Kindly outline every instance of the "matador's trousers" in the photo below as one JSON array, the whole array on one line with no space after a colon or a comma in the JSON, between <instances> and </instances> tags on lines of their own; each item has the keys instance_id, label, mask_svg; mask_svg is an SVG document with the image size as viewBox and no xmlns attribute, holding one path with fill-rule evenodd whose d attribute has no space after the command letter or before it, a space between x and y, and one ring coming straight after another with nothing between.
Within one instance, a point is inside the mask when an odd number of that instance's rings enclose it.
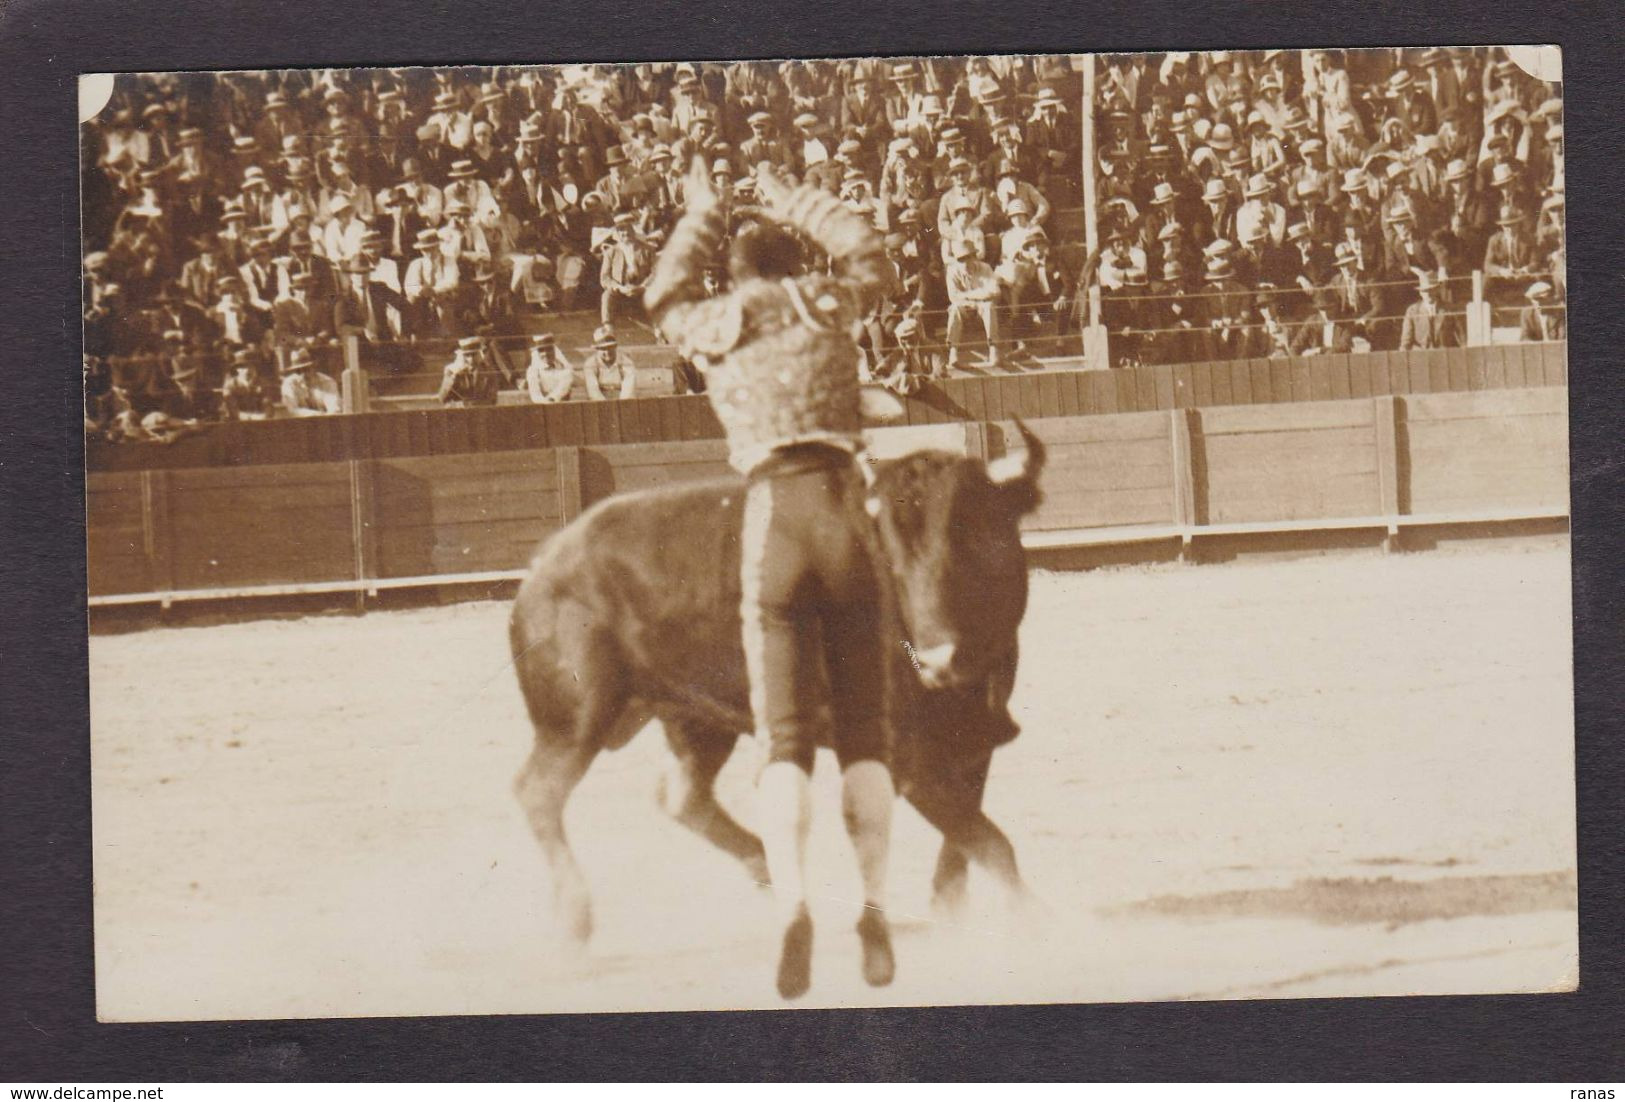
<instances>
[{"instance_id":1,"label":"matador's trousers","mask_svg":"<svg viewBox=\"0 0 1625 1102\"><path fill-rule=\"evenodd\" d=\"M789 761L810 772L821 733L828 722L830 741L842 769L862 759L889 763L886 649L882 638L883 564L871 519L864 509L867 484L851 453L830 444L801 444L780 449L751 474L745 502L742 537L742 629L751 705L757 737L765 742L770 762Z\"/></svg>"}]
</instances>

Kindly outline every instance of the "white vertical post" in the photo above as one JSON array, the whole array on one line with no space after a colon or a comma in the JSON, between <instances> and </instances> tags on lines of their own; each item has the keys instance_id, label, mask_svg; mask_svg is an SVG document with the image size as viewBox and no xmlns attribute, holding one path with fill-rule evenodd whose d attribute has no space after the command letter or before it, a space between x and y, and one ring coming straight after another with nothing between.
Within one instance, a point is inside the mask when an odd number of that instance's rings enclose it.
<instances>
[{"instance_id":1,"label":"white vertical post","mask_svg":"<svg viewBox=\"0 0 1625 1102\"><path fill-rule=\"evenodd\" d=\"M341 400L343 413L364 413L368 411L368 390L366 374L360 360L358 335L353 330L342 337L345 366L341 378Z\"/></svg>"},{"instance_id":2,"label":"white vertical post","mask_svg":"<svg viewBox=\"0 0 1625 1102\"><path fill-rule=\"evenodd\" d=\"M1092 255L1099 247L1096 166L1095 104L1097 97L1095 55L1085 53L1082 57L1083 71L1083 93L1080 108L1081 132L1081 163L1079 167L1082 176L1086 247ZM1088 315L1083 336L1086 365L1094 369L1103 369L1111 366L1106 331L1101 321L1101 302L1098 287L1091 286L1083 289L1087 297Z\"/></svg>"},{"instance_id":3,"label":"white vertical post","mask_svg":"<svg viewBox=\"0 0 1625 1102\"><path fill-rule=\"evenodd\" d=\"M1484 273L1480 270L1475 270L1472 274L1473 299L1465 306L1466 343L1470 346L1490 345L1493 340L1493 325L1492 306L1484 297Z\"/></svg>"}]
</instances>

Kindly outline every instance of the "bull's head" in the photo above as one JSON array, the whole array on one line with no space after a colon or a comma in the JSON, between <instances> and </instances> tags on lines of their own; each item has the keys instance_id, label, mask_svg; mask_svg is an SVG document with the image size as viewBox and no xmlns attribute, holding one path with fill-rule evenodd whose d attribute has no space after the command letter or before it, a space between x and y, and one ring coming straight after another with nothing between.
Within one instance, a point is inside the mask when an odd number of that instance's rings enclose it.
<instances>
[{"instance_id":1,"label":"bull's head","mask_svg":"<svg viewBox=\"0 0 1625 1102\"><path fill-rule=\"evenodd\" d=\"M985 678L1013 653L1028 594L1027 568L1017 525L1040 502L1038 479L1046 458L1043 444L1019 419L1015 424L1025 444L1025 453L985 464L941 451L919 452L880 466L871 493L871 505L896 582L900 613L913 663L928 688L950 688Z\"/></svg>"}]
</instances>

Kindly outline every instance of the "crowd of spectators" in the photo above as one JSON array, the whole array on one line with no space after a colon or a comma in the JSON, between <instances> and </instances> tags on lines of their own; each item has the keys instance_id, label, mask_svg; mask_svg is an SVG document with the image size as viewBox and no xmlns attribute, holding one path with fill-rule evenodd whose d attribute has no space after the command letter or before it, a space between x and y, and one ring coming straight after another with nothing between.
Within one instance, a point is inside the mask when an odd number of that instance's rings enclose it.
<instances>
[{"instance_id":1,"label":"crowd of spectators","mask_svg":"<svg viewBox=\"0 0 1625 1102\"><path fill-rule=\"evenodd\" d=\"M1503 50L1465 48L1184 53L1119 55L1100 58L1096 99L1098 205L1103 247L1089 257L1086 284L1099 287L1113 365L1461 345L1473 271L1482 271L1497 325L1514 321L1525 340L1559 339L1565 333L1563 133L1560 88L1530 76Z\"/></svg>"},{"instance_id":2,"label":"crowd of spectators","mask_svg":"<svg viewBox=\"0 0 1625 1102\"><path fill-rule=\"evenodd\" d=\"M635 396L640 374L620 342L656 344L640 300L654 257L682 209L684 176L699 158L735 223L750 217L759 164L827 189L873 222L896 269L895 293L863 326L864 372L903 391L925 378L1080 349L1092 288L1100 289L1112 365L1460 343L1468 273L1483 270L1493 302L1528 304L1518 320L1530 340L1563 335L1562 130L1558 93L1494 50L1385 50L1135 55L1098 58L1094 107L1099 248L1085 249L1082 59L1060 56L421 69L297 70L120 76L107 108L82 130L87 430L119 438L168 435L203 420L328 413L339 409L340 341L354 335L374 374L423 374L446 404L489 404L505 388L535 402ZM677 377L696 390L704 378L678 361Z\"/></svg>"},{"instance_id":3,"label":"crowd of spectators","mask_svg":"<svg viewBox=\"0 0 1625 1102\"><path fill-rule=\"evenodd\" d=\"M864 328L865 368L884 379L958 368L969 329L994 363L1070 331L1082 239L1078 64L1067 57L974 58L469 69L308 70L123 76L102 116L84 128L85 318L91 425L116 435L202 418L327 412L337 404L338 339L355 334L376 370L441 372L417 350L457 345L440 385L446 402L489 402L504 382L538 401L559 400L567 355L557 344L527 341L554 316L595 309L598 326L575 374L590 394L631 394L637 375L615 349L618 330L646 331L640 292L664 237L681 212L684 173L700 157L736 218L748 218L760 162L838 194L875 224L897 269L897 294ZM503 354L532 343L526 368Z\"/></svg>"}]
</instances>

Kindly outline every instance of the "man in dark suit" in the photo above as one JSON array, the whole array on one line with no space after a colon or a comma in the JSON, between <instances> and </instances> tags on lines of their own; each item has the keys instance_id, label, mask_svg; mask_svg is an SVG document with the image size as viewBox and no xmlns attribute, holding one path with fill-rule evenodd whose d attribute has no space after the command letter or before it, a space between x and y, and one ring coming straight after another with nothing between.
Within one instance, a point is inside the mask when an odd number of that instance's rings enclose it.
<instances>
[{"instance_id":1,"label":"man in dark suit","mask_svg":"<svg viewBox=\"0 0 1625 1102\"><path fill-rule=\"evenodd\" d=\"M1520 335L1523 340L1533 342L1566 340L1566 318L1563 308L1552 304L1553 288L1547 281L1538 281L1531 285L1525 295L1531 304L1520 311Z\"/></svg>"},{"instance_id":2,"label":"man in dark suit","mask_svg":"<svg viewBox=\"0 0 1625 1102\"><path fill-rule=\"evenodd\" d=\"M1519 208L1508 205L1503 207L1497 222L1500 229L1489 241L1486 247L1483 264L1487 296L1504 304L1515 297L1517 285L1532 274L1535 261L1534 246L1527 229L1525 216Z\"/></svg>"},{"instance_id":3,"label":"man in dark suit","mask_svg":"<svg viewBox=\"0 0 1625 1102\"><path fill-rule=\"evenodd\" d=\"M1420 275L1417 290L1420 300L1408 306L1403 320L1399 350L1459 347L1463 344L1461 319L1460 315L1444 311L1440 303L1438 281L1431 272L1424 272Z\"/></svg>"},{"instance_id":4,"label":"man in dark suit","mask_svg":"<svg viewBox=\"0 0 1625 1102\"><path fill-rule=\"evenodd\" d=\"M402 323L408 307L402 291L399 270L394 259L383 255L384 236L379 231L369 231L363 236L360 254L343 268L342 293L335 305L334 330L341 331L348 327L358 329L369 342L397 339L403 335Z\"/></svg>"},{"instance_id":5,"label":"man in dark suit","mask_svg":"<svg viewBox=\"0 0 1625 1102\"><path fill-rule=\"evenodd\" d=\"M1290 348L1291 355L1298 356L1351 352L1353 334L1348 324L1339 316L1338 301L1330 287L1309 294L1310 310L1308 316L1297 325L1293 332Z\"/></svg>"},{"instance_id":6,"label":"man in dark suit","mask_svg":"<svg viewBox=\"0 0 1625 1102\"><path fill-rule=\"evenodd\" d=\"M1346 241L1337 248L1335 262L1338 270L1329 287L1334 299L1338 316L1349 328L1353 336L1361 336L1375 345L1372 334L1382 313L1382 298L1380 289L1359 271L1359 257L1354 247Z\"/></svg>"},{"instance_id":7,"label":"man in dark suit","mask_svg":"<svg viewBox=\"0 0 1625 1102\"><path fill-rule=\"evenodd\" d=\"M628 211L616 212L612 236L603 244L600 277L603 290L601 302L601 323L607 325L613 324L620 314L629 309L641 315L643 288L649 277L652 261L648 250L634 235L635 215Z\"/></svg>"},{"instance_id":8,"label":"man in dark suit","mask_svg":"<svg viewBox=\"0 0 1625 1102\"><path fill-rule=\"evenodd\" d=\"M311 299L311 278L307 273L291 277L289 296L277 300L273 309L275 337L279 355L284 360L291 349L325 341L332 336L332 315L315 307Z\"/></svg>"}]
</instances>

